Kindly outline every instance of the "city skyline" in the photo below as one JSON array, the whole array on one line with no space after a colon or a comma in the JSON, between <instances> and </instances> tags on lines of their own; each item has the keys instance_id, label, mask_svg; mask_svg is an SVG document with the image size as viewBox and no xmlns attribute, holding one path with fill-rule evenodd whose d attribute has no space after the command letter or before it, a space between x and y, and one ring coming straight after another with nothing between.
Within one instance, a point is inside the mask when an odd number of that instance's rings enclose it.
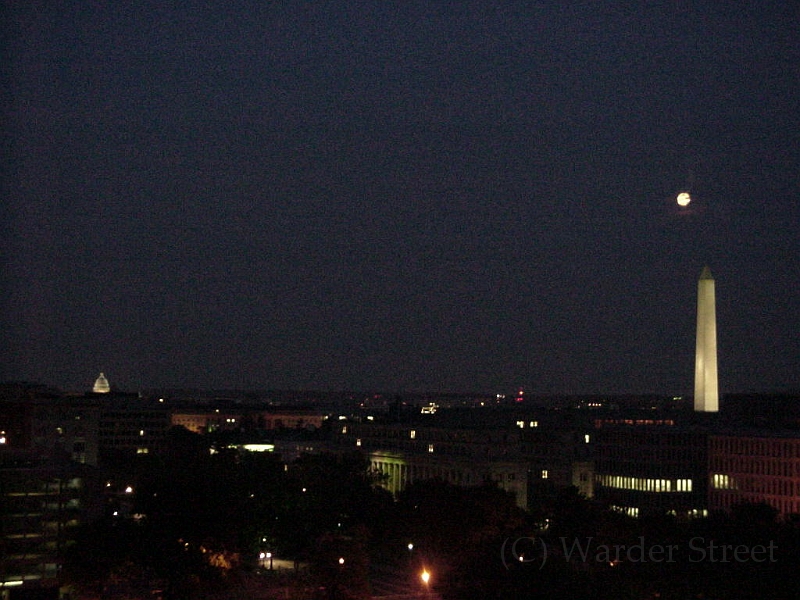
<instances>
[{"instance_id":1,"label":"city skyline","mask_svg":"<svg viewBox=\"0 0 800 600\"><path fill-rule=\"evenodd\" d=\"M621 2L576 7L470 2L429 6L404 3L246 3L169 6L149 2L133 8L63 3L9 6L5 20L8 92L3 99L7 143L2 181L3 329L0 380L29 380L72 390L88 390L101 370L122 390L160 387L486 392L523 388L531 394L657 393L692 394L696 275L707 264L717 277L717 320L720 393L800 390L800 301L794 289L800 275L795 226L800 220L798 79L793 7L747 3L728 8L704 1L632 8ZM683 207L676 200L683 191L692 197Z\"/></svg>"}]
</instances>

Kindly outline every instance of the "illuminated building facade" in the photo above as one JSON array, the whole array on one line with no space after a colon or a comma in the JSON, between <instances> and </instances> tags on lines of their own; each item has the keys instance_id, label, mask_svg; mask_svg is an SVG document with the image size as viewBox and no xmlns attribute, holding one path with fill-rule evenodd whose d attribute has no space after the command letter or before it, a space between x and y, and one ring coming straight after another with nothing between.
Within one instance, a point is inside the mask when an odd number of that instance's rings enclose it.
<instances>
[{"instance_id":1,"label":"illuminated building facade","mask_svg":"<svg viewBox=\"0 0 800 600\"><path fill-rule=\"evenodd\" d=\"M198 411L188 410L176 410L172 412L170 419L171 425L183 427L192 432L200 434L216 432L217 431L234 431L242 426L243 418L240 412L223 411L217 410Z\"/></svg>"},{"instance_id":2,"label":"illuminated building facade","mask_svg":"<svg viewBox=\"0 0 800 600\"><path fill-rule=\"evenodd\" d=\"M411 424L350 423L339 423L337 442L340 447L354 447L361 450L368 456L373 468L387 476L385 487L395 495L412 482L432 478L439 478L456 485L479 485L488 481L495 481L500 488L514 494L518 506L527 507L528 465L508 443L508 430L483 430L457 429Z\"/></svg>"},{"instance_id":3,"label":"illuminated building facade","mask_svg":"<svg viewBox=\"0 0 800 600\"><path fill-rule=\"evenodd\" d=\"M368 457L373 467L387 476L386 488L396 494L411 482L438 477L455 485L472 486L491 481L515 496L517 504L524 508L554 496L559 490L578 482L582 491L591 492L592 481L590 460L592 436L589 430L570 422L553 422L552 416L542 417L504 412L500 421L489 424L479 418L477 423L458 424L414 422L406 423L338 422L334 442L338 447L361 449ZM479 411L468 414L485 418L486 414Z\"/></svg>"},{"instance_id":4,"label":"illuminated building facade","mask_svg":"<svg viewBox=\"0 0 800 600\"><path fill-rule=\"evenodd\" d=\"M792 514L800 514L800 436L796 432L783 434L772 432L747 432L709 436L709 510L728 510L740 503L767 503L776 509L781 516L785 517Z\"/></svg>"},{"instance_id":5,"label":"illuminated building facade","mask_svg":"<svg viewBox=\"0 0 800 600\"><path fill-rule=\"evenodd\" d=\"M249 409L233 410L229 408L207 409L182 408L173 410L170 423L174 426L181 426L196 433L209 433L217 431L233 431L241 428L263 430L288 429L305 429L309 430L321 428L326 416L318 412L298 410L291 411L271 410L266 411Z\"/></svg>"}]
</instances>

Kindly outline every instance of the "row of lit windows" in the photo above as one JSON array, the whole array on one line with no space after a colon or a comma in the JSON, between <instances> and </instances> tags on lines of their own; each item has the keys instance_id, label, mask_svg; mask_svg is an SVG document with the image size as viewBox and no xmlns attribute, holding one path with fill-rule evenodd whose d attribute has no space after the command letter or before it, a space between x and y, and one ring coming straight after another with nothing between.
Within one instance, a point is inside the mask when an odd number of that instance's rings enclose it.
<instances>
[{"instance_id":1,"label":"row of lit windows","mask_svg":"<svg viewBox=\"0 0 800 600\"><path fill-rule=\"evenodd\" d=\"M633 507L614 505L609 505L610 509L627 515L636 518L639 516L640 511L638 507ZM682 513L691 518L695 518L708 517L709 513L707 509L691 509ZM672 510L668 513L674 516L678 513L674 510Z\"/></svg>"},{"instance_id":2,"label":"row of lit windows","mask_svg":"<svg viewBox=\"0 0 800 600\"><path fill-rule=\"evenodd\" d=\"M651 492L692 492L692 479L680 479L674 480L630 477L614 475L595 475L595 482L599 485L612 488Z\"/></svg>"},{"instance_id":3,"label":"row of lit windows","mask_svg":"<svg viewBox=\"0 0 800 600\"><path fill-rule=\"evenodd\" d=\"M734 477L727 474L722 474L716 473L712 475L712 481L711 481L713 489L720 489L733 490L738 489L737 483Z\"/></svg>"},{"instance_id":4,"label":"row of lit windows","mask_svg":"<svg viewBox=\"0 0 800 600\"><path fill-rule=\"evenodd\" d=\"M746 475L734 477L727 474L713 474L711 479L712 489L727 490L738 490L747 493L756 493L790 497L793 496L800 496L800 482L795 482L789 479L771 478L747 477Z\"/></svg>"},{"instance_id":5,"label":"row of lit windows","mask_svg":"<svg viewBox=\"0 0 800 600\"><path fill-rule=\"evenodd\" d=\"M596 428L600 428L606 426L624 425L639 426L644 426L663 425L672 426L675 424L673 419L597 419L593 422Z\"/></svg>"}]
</instances>

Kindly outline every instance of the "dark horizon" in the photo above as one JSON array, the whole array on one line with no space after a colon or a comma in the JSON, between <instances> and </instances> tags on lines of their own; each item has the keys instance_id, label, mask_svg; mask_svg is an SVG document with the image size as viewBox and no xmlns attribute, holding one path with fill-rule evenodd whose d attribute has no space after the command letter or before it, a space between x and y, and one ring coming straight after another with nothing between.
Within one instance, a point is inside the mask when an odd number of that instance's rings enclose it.
<instances>
[{"instance_id":1,"label":"dark horizon","mask_svg":"<svg viewBox=\"0 0 800 600\"><path fill-rule=\"evenodd\" d=\"M800 217L797 9L777 3L747 3L726 7L707 1L641 7L616 1L590 6L531 6L527 3L261 3L166 5L154 2L125 6L62 2L6 6L3 114L6 123L0 235L3 342L0 346L0 379L40 381L64 389L85 389L102 370L118 388L165 387L447 391L524 389L529 394L658 393L692 393L697 278L706 264L716 279L720 392L800 390L800 309L797 228ZM685 209L675 203L682 190L693 197Z\"/></svg>"}]
</instances>

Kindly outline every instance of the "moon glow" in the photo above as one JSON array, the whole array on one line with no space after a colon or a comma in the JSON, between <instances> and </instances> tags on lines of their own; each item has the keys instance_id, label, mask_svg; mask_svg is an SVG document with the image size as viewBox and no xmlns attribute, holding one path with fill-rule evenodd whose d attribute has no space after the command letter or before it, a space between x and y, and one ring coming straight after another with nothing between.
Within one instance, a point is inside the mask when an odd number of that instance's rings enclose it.
<instances>
[{"instance_id":1,"label":"moon glow","mask_svg":"<svg viewBox=\"0 0 800 600\"><path fill-rule=\"evenodd\" d=\"M688 206L691 201L691 197L689 193L685 192L680 192L677 196L676 200L678 205L682 207Z\"/></svg>"}]
</instances>

